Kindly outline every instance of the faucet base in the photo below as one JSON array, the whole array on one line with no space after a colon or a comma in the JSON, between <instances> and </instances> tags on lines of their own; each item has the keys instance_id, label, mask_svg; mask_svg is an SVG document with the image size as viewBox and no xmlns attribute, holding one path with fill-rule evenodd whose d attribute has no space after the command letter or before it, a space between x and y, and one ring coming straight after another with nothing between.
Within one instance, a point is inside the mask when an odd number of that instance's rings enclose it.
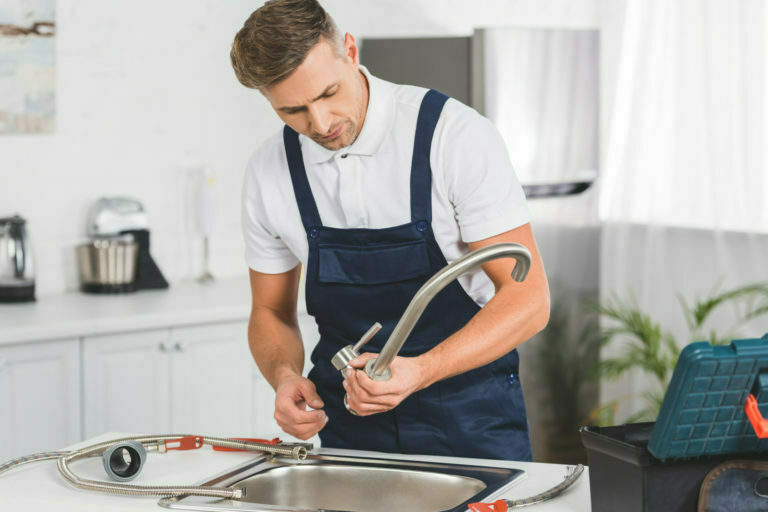
<instances>
[{"instance_id":1,"label":"faucet base","mask_svg":"<svg viewBox=\"0 0 768 512\"><path fill-rule=\"evenodd\" d=\"M366 373L372 380L377 381L388 381L391 377L391 370L388 366L382 374L376 374L374 371L375 364L378 359L370 359L366 364L365 369Z\"/></svg>"},{"instance_id":2,"label":"faucet base","mask_svg":"<svg viewBox=\"0 0 768 512\"><path fill-rule=\"evenodd\" d=\"M357 412L350 408L348 401L348 396L349 395L345 394L343 400L344 405L347 410L352 414L356 416L360 416L359 415Z\"/></svg>"}]
</instances>

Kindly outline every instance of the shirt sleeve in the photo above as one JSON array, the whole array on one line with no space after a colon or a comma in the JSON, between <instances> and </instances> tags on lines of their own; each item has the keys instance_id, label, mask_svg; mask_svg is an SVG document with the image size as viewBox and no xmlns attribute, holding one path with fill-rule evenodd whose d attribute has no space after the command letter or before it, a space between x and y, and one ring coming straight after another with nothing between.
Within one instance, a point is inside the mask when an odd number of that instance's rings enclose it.
<instances>
[{"instance_id":1,"label":"shirt sleeve","mask_svg":"<svg viewBox=\"0 0 768 512\"><path fill-rule=\"evenodd\" d=\"M259 159L255 157L249 162L245 175L242 199L242 225L245 243L245 258L249 267L258 272L273 274L283 273L295 267L300 262L272 227L267 214L268 209L265 199L260 192L263 187L259 187L257 176L261 179L266 179L263 169L259 169Z\"/></svg>"},{"instance_id":2,"label":"shirt sleeve","mask_svg":"<svg viewBox=\"0 0 768 512\"><path fill-rule=\"evenodd\" d=\"M438 180L442 177L444 190L454 208L462 239L466 243L485 239L505 232L530 222L530 215L523 189L512 167L504 141L493 123L472 109L454 100L448 99L436 131L437 140L436 151L432 155L433 169L440 169Z\"/></svg>"}]
</instances>

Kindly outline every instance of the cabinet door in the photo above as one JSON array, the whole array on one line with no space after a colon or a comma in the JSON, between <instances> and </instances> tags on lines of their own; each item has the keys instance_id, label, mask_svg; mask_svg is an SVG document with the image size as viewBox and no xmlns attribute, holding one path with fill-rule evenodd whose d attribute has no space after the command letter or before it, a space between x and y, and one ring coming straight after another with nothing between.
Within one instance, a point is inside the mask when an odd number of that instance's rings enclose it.
<instances>
[{"instance_id":1,"label":"cabinet door","mask_svg":"<svg viewBox=\"0 0 768 512\"><path fill-rule=\"evenodd\" d=\"M0 347L0 461L39 452L56 450L80 440L80 400L79 377L80 373L79 342L73 339L50 342Z\"/></svg>"},{"instance_id":2,"label":"cabinet door","mask_svg":"<svg viewBox=\"0 0 768 512\"><path fill-rule=\"evenodd\" d=\"M175 432L221 436L237 436L242 437L250 435L250 417L252 394L250 374L253 361L248 348L246 321L174 329L172 334L173 350L171 361L171 423Z\"/></svg>"},{"instance_id":3,"label":"cabinet door","mask_svg":"<svg viewBox=\"0 0 768 512\"><path fill-rule=\"evenodd\" d=\"M168 378L170 351L170 330L163 329L84 338L83 350L85 429L85 437L88 438L108 432L153 433L162 434L170 431L169 411Z\"/></svg>"}]
</instances>

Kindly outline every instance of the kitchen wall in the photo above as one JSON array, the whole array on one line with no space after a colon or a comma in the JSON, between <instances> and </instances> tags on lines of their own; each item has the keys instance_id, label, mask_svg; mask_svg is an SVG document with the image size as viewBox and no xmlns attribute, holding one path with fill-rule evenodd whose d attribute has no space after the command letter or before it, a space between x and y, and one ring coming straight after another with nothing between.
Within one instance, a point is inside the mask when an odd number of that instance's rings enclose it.
<instances>
[{"instance_id":1,"label":"kitchen wall","mask_svg":"<svg viewBox=\"0 0 768 512\"><path fill-rule=\"evenodd\" d=\"M93 0L58 0L57 5L57 126L55 135L0 136L0 215L19 213L28 219L37 262L38 297L78 287L74 247L85 238L85 219L89 205L101 195L131 195L146 203L152 230L152 252L171 283L193 278L201 271L201 242L195 231L193 203L196 170L207 164L215 172L218 215L212 245L212 272L219 277L245 275L239 216L241 179L247 159L260 142L280 128L279 121L260 94L237 84L227 58L232 38L250 12L262 2L199 0L108 2ZM323 2L342 30L352 32L358 40L369 37L469 35L476 26L512 25L562 27L595 27L600 24L599 0L495 0L471 4L457 0L357 0L327 0Z\"/></svg>"}]
</instances>

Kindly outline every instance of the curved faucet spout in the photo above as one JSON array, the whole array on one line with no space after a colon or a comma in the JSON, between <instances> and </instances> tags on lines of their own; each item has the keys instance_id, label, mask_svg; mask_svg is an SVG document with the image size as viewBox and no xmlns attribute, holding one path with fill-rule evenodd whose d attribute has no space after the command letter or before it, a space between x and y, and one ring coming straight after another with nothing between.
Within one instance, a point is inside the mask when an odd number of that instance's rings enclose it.
<instances>
[{"instance_id":1,"label":"curved faucet spout","mask_svg":"<svg viewBox=\"0 0 768 512\"><path fill-rule=\"evenodd\" d=\"M390 379L391 374L390 365L399 352L420 317L431 300L444 288L462 274L484 263L499 258L510 257L515 259L516 263L511 275L515 281L522 282L527 276L531 262L531 255L527 248L517 243L500 243L478 249L470 252L446 266L426 282L417 292L388 339L378 358L370 360L366 366L366 372L371 379L381 381Z\"/></svg>"}]
</instances>

